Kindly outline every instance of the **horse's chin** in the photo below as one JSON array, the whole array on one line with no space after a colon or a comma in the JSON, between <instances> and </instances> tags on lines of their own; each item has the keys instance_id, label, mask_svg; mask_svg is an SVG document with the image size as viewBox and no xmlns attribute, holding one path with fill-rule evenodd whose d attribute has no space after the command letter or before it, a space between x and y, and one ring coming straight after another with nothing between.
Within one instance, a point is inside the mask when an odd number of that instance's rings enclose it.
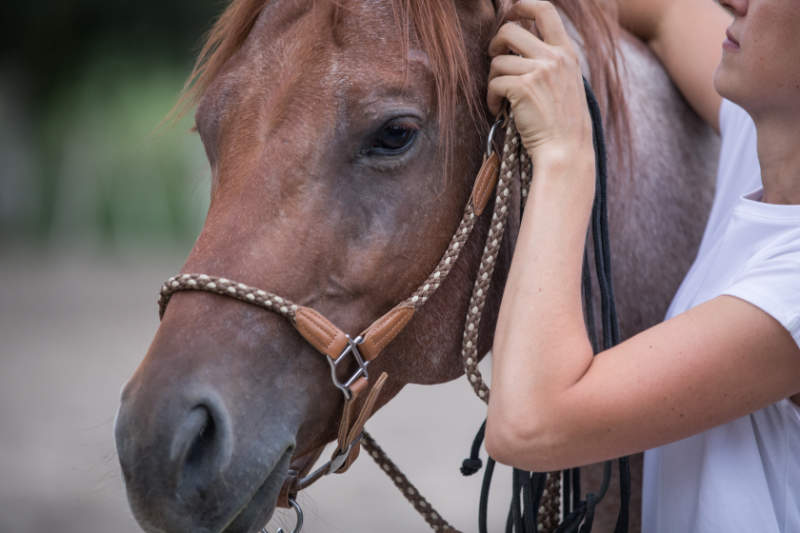
<instances>
[{"instance_id":1,"label":"horse's chin","mask_svg":"<svg viewBox=\"0 0 800 533\"><path fill-rule=\"evenodd\" d=\"M146 501L141 498L142 491L140 486L128 485L128 495L133 513L143 530L149 533L258 533L271 518L277 505L278 498L289 471L290 462L294 449L294 445L287 445L272 466L264 469L261 478L247 483L248 490L241 484L231 483L226 491L213 490L217 493L215 504L210 508L198 502L181 502L179 498L161 497L151 498ZM252 458L239 460L252 465L260 463ZM231 479L241 478L237 474L231 473Z\"/></svg>"},{"instance_id":2,"label":"horse's chin","mask_svg":"<svg viewBox=\"0 0 800 533\"><path fill-rule=\"evenodd\" d=\"M289 465L293 450L289 448L284 453L261 485L254 493L250 494L239 510L233 515L229 524L223 528L221 533L258 533L270 519L275 509L278 497L288 473Z\"/></svg>"}]
</instances>

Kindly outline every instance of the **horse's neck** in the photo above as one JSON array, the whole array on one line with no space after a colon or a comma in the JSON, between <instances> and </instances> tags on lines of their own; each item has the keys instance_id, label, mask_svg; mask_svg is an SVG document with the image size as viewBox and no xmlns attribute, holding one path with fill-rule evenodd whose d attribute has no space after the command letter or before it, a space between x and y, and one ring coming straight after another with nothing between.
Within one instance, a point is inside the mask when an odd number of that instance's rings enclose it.
<instances>
[{"instance_id":1,"label":"horse's neck","mask_svg":"<svg viewBox=\"0 0 800 533\"><path fill-rule=\"evenodd\" d=\"M611 138L609 189L609 215L617 300L623 336L628 336L663 320L667 307L696 254L711 204L720 138L691 109L671 81L659 62L644 44L627 34L623 34L620 43L624 94L631 121L631 137L627 140L632 151L632 171L623 170L613 148L620 140Z\"/></svg>"},{"instance_id":2,"label":"horse's neck","mask_svg":"<svg viewBox=\"0 0 800 533\"><path fill-rule=\"evenodd\" d=\"M614 148L620 140L609 135L609 216L613 270L622 336L628 336L663 319L667 306L696 252L710 205L718 140L715 135L691 110L669 80L656 58L641 43L624 34L620 46L624 92L631 119L631 138L625 140L630 147L634 172L622 169ZM435 383L450 380L462 374L460 351L465 315L490 216L484 216L459 263L438 293L411 325L412 331L398 351L415 355L414 365L395 368L396 376L404 382ZM519 226L519 188L515 182L513 207L484 315L481 321L480 354L490 350L499 306Z\"/></svg>"}]
</instances>

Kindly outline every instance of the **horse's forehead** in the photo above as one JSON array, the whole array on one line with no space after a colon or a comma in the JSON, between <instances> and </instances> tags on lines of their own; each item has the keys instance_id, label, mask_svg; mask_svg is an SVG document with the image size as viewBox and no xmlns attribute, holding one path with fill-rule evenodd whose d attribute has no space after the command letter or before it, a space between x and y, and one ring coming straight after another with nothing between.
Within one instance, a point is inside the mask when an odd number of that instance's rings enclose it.
<instances>
[{"instance_id":1,"label":"horse's forehead","mask_svg":"<svg viewBox=\"0 0 800 533\"><path fill-rule=\"evenodd\" d=\"M253 29L267 28L270 33L280 32L305 19L313 18L315 22L322 22L338 30L342 29L346 32L345 37L349 36L349 32L355 31L360 34L380 33L387 28L395 28L398 22L397 11L399 0L265 0L261 13Z\"/></svg>"},{"instance_id":2,"label":"horse's forehead","mask_svg":"<svg viewBox=\"0 0 800 533\"><path fill-rule=\"evenodd\" d=\"M268 2L255 24L246 45L250 59L273 68L272 74L286 75L297 69L305 70L304 77L313 76L314 72L328 76L339 73L342 77L363 71L373 72L379 79L395 73L407 59L404 54L417 48L412 37L410 47L404 47L403 29L394 5L396 0L302 0ZM327 77L325 85L330 85L333 79ZM331 73L322 67L334 68Z\"/></svg>"},{"instance_id":3,"label":"horse's forehead","mask_svg":"<svg viewBox=\"0 0 800 533\"><path fill-rule=\"evenodd\" d=\"M259 108L279 119L265 122L275 126L283 115L290 115L298 121L303 114L321 119L320 113L331 116L337 112L333 100L346 103L355 99L362 101L377 99L386 94L415 94L417 101L429 100L426 87L432 79L427 55L412 43L407 49L403 47L391 0L342 2L337 9L333 0L316 0L307 2L268 2L242 48L232 59L226 70L210 87L199 113L202 122L225 115L235 120L227 111L246 110L249 117Z\"/></svg>"}]
</instances>

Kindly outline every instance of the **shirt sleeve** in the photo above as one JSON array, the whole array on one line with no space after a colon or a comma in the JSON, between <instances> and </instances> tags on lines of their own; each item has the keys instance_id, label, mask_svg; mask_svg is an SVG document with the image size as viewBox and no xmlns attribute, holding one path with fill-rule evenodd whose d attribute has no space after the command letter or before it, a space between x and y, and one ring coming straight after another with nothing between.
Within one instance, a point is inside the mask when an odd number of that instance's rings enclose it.
<instances>
[{"instance_id":1,"label":"shirt sleeve","mask_svg":"<svg viewBox=\"0 0 800 533\"><path fill-rule=\"evenodd\" d=\"M732 295L748 302L756 306L771 316L787 329L800 348L800 250L790 253L786 253L771 257L751 266L741 275L722 294ZM800 242L796 246L800 248Z\"/></svg>"}]
</instances>

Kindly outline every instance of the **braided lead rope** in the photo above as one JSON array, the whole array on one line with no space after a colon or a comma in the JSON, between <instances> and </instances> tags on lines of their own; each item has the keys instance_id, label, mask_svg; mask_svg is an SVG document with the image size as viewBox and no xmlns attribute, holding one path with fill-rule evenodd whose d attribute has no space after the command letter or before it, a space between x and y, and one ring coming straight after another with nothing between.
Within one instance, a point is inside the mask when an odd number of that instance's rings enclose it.
<instances>
[{"instance_id":1,"label":"braided lead rope","mask_svg":"<svg viewBox=\"0 0 800 533\"><path fill-rule=\"evenodd\" d=\"M524 209L529 192L532 180L533 168L532 161L524 147L521 147L520 154L520 159L521 169L520 173L521 183L521 195L520 214L524 213Z\"/></svg>"},{"instance_id":2,"label":"braided lead rope","mask_svg":"<svg viewBox=\"0 0 800 533\"><path fill-rule=\"evenodd\" d=\"M488 404L490 391L478 367L478 332L505 229L508 215L511 187L515 169L519 171L520 181L521 203L520 210L522 211L528 196L532 179L532 162L520 140L513 118L513 113L509 113L508 123L506 129L499 176L492 219L474 287L471 296L462 339L462 361L467 378L477 396ZM538 514L538 531L551 532L558 526L562 512L563 502L560 473L552 473L547 475L546 487L543 493Z\"/></svg>"},{"instance_id":3,"label":"braided lead rope","mask_svg":"<svg viewBox=\"0 0 800 533\"><path fill-rule=\"evenodd\" d=\"M469 381L479 398L488 404L489 390L478 368L478 332L506 225L508 215L511 187L516 164L519 171L521 190L521 213L528 195L532 178L532 162L521 142L515 126L512 113L510 113L505 133L505 139L492 220L471 297L462 340L462 362Z\"/></svg>"},{"instance_id":4,"label":"braided lead rope","mask_svg":"<svg viewBox=\"0 0 800 533\"><path fill-rule=\"evenodd\" d=\"M549 533L555 531L561 521L563 500L561 476L561 472L553 472L547 474L547 478L542 496L541 503L538 512L539 523L537 527L539 531Z\"/></svg>"},{"instance_id":5,"label":"braided lead rope","mask_svg":"<svg viewBox=\"0 0 800 533\"><path fill-rule=\"evenodd\" d=\"M368 432L364 431L362 435L362 446L379 466L390 478L394 484L436 533L461 533L454 528L438 513L387 455L371 436Z\"/></svg>"},{"instance_id":6,"label":"braided lead rope","mask_svg":"<svg viewBox=\"0 0 800 533\"><path fill-rule=\"evenodd\" d=\"M479 326L485 305L504 232L508 213L508 207L514 170L514 165L517 160L517 149L520 143L513 121L513 117L509 116L505 137L493 213L486 241L469 304L462 340L462 362L469 381L478 397L488 403L489 389L477 367L478 361L478 338Z\"/></svg>"},{"instance_id":7,"label":"braided lead rope","mask_svg":"<svg viewBox=\"0 0 800 533\"><path fill-rule=\"evenodd\" d=\"M402 303L418 309L422 307L441 285L444 280L449 274L470 236L477 219L471 199L467 204L458 227L438 264L428 277L407 300Z\"/></svg>"}]
</instances>

